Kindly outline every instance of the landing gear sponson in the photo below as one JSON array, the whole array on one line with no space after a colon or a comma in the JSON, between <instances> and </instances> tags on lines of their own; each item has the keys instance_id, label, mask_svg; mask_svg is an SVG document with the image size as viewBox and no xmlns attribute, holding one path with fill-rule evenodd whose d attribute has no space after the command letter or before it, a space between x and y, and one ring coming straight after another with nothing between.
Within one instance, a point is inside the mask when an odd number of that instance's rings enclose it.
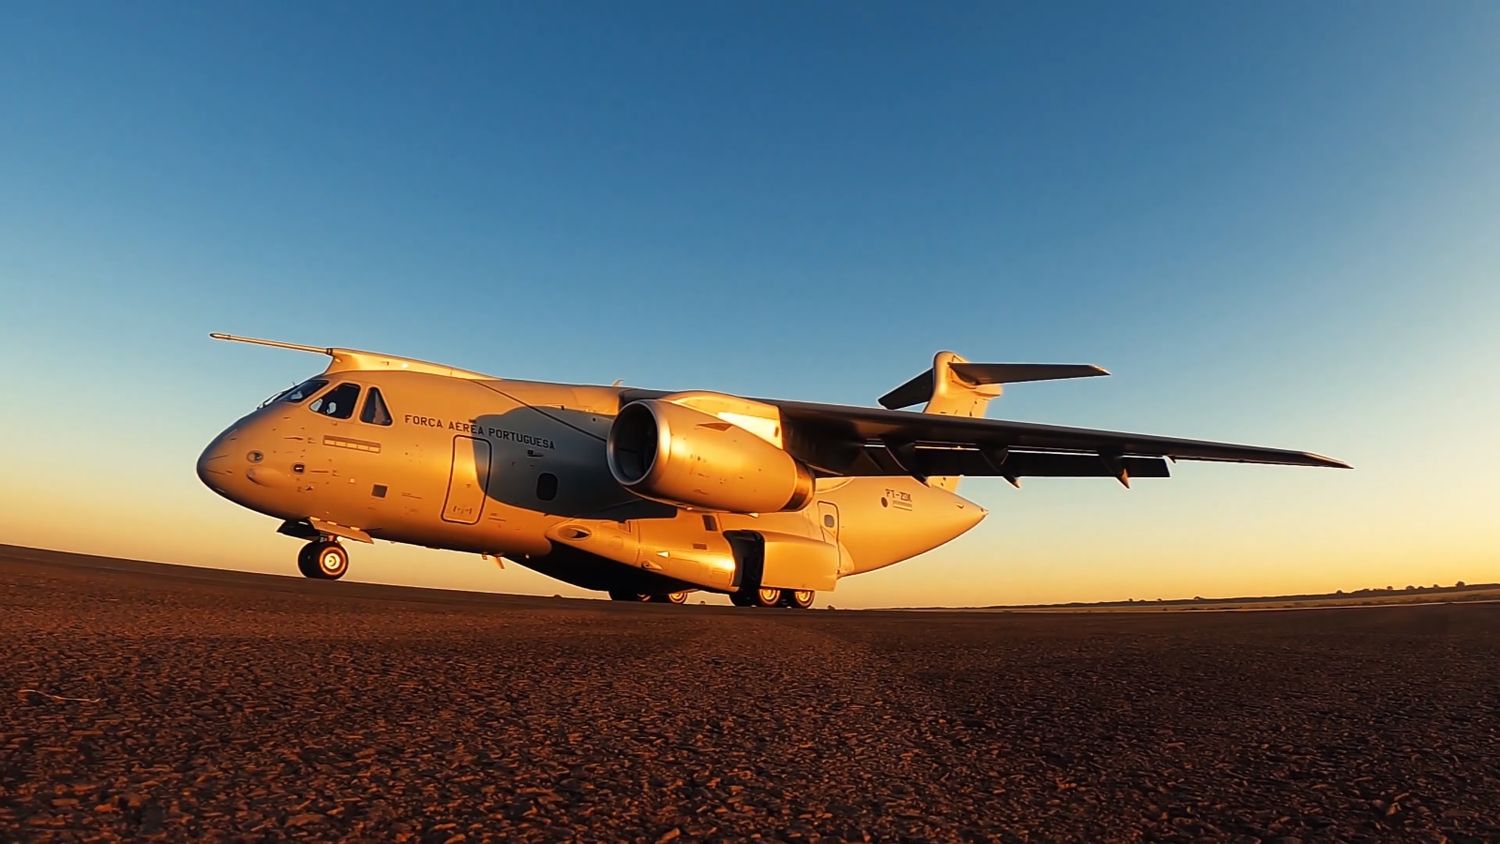
<instances>
[{"instance_id":1,"label":"landing gear sponson","mask_svg":"<svg viewBox=\"0 0 1500 844\"><path fill-rule=\"evenodd\" d=\"M334 536L322 535L307 543L299 552L297 562L300 573L306 578L333 580L341 579L349 569L349 554ZM816 595L812 590L793 590L766 587L730 594L731 602L737 606L748 607L781 607L803 609L811 607ZM690 590L680 590L663 593L644 593L620 590L609 590L609 598L615 601L684 604Z\"/></svg>"},{"instance_id":2,"label":"landing gear sponson","mask_svg":"<svg viewBox=\"0 0 1500 844\"><path fill-rule=\"evenodd\" d=\"M810 608L816 598L813 590L797 590L770 588L761 588L752 591L731 593L729 597L733 605L745 607L781 607L803 609ZM642 593L623 590L610 590L608 594L612 601L665 603L678 604L685 603L689 590L683 590L659 594Z\"/></svg>"}]
</instances>

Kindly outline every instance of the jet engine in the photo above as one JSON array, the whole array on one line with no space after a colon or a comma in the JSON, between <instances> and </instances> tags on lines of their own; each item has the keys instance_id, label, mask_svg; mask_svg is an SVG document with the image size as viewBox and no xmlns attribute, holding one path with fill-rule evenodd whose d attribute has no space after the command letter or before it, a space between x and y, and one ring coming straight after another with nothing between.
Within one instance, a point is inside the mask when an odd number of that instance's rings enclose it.
<instances>
[{"instance_id":1,"label":"jet engine","mask_svg":"<svg viewBox=\"0 0 1500 844\"><path fill-rule=\"evenodd\" d=\"M645 399L624 405L610 429L607 452L609 469L617 481L638 496L671 504L742 513L762 513L802 509L810 500L814 489L813 472L764 436L694 408L665 399ZM703 402L709 398L703 394L687 394L695 397L685 400Z\"/></svg>"}]
</instances>

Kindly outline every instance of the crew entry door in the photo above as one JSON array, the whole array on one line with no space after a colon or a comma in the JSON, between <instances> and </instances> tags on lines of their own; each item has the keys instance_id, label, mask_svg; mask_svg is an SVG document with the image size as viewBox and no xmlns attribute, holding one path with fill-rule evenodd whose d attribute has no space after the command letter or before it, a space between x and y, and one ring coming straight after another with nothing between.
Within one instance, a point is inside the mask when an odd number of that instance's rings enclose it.
<instances>
[{"instance_id":1,"label":"crew entry door","mask_svg":"<svg viewBox=\"0 0 1500 844\"><path fill-rule=\"evenodd\" d=\"M465 436L455 436L453 440L451 472L442 518L446 521L464 524L474 524L478 522L484 505L490 462L490 443L486 440Z\"/></svg>"},{"instance_id":2,"label":"crew entry door","mask_svg":"<svg viewBox=\"0 0 1500 844\"><path fill-rule=\"evenodd\" d=\"M819 501L818 506L819 513L818 517L823 540L833 545L839 552L840 557L839 562L841 572L843 566L842 551L839 541L839 512L836 504L826 501Z\"/></svg>"}]
</instances>

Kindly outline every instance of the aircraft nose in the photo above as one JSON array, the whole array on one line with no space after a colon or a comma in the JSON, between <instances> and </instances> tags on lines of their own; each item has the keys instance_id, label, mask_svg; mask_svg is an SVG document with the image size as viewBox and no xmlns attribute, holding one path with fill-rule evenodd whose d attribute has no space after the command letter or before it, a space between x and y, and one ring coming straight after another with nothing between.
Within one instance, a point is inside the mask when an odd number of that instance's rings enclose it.
<instances>
[{"instance_id":1,"label":"aircraft nose","mask_svg":"<svg viewBox=\"0 0 1500 844\"><path fill-rule=\"evenodd\" d=\"M235 429L230 429L217 437L207 446L198 459L196 466L197 475L203 483L211 489L222 494L224 484L233 474L230 464L230 450L229 443L234 437Z\"/></svg>"}]
</instances>

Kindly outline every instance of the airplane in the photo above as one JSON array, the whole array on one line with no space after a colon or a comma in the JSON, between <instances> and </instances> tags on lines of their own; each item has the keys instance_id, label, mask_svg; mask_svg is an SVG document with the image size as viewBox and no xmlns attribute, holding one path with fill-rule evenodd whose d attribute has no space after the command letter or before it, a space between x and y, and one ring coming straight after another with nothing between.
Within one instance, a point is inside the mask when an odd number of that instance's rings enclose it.
<instances>
[{"instance_id":1,"label":"airplane","mask_svg":"<svg viewBox=\"0 0 1500 844\"><path fill-rule=\"evenodd\" d=\"M211 490L237 504L281 520L278 533L305 540L296 564L304 577L337 580L350 568L343 542L383 540L494 556L620 601L684 603L690 591L724 594L737 606L807 608L844 578L890 566L951 541L977 525L988 511L956 493L961 476L1002 477L1019 488L1022 478L1045 477L1154 478L1169 477L1169 459L1350 468L1341 461L1307 452L982 418L1006 384L1108 375L1094 365L974 363L946 350L935 355L932 367L879 398L880 408L749 398L711 391L669 391L514 380L377 352L311 346L215 333L213 339L327 355L323 372L266 400L215 438L197 460L197 475Z\"/></svg>"}]
</instances>

